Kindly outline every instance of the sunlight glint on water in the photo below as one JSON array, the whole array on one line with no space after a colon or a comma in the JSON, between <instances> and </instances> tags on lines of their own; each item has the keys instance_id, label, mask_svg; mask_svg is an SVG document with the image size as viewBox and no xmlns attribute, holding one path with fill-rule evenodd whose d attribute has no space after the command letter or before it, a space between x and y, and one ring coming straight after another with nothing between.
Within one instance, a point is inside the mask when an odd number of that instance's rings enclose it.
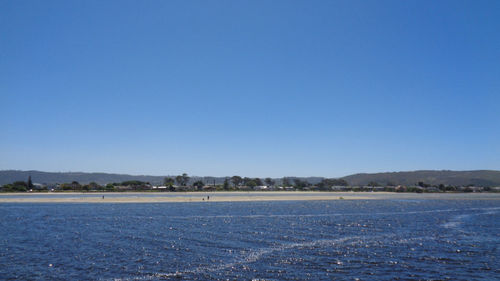
<instances>
[{"instance_id":1,"label":"sunlight glint on water","mask_svg":"<svg viewBox=\"0 0 500 281\"><path fill-rule=\"evenodd\" d=\"M295 201L273 202L136 204L0 204L1 219L0 224L0 274L3 278L34 279L45 280L50 279L151 280L177 278L200 280L213 279L305 279L314 280L372 278L492 280L500 274L498 263L499 258L500 204L495 200L470 201L456 200L416 200L410 201L392 200L346 201Z\"/></svg>"}]
</instances>

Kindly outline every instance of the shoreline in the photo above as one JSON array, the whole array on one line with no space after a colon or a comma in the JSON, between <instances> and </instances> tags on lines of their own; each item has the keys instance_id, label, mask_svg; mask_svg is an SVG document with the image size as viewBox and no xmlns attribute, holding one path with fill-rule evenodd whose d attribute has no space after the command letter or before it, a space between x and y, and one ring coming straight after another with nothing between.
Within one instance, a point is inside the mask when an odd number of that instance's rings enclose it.
<instances>
[{"instance_id":1,"label":"shoreline","mask_svg":"<svg viewBox=\"0 0 500 281\"><path fill-rule=\"evenodd\" d=\"M83 193L79 192L71 193L4 193L0 194L0 204L3 203L168 203L191 202L202 202L206 203L215 202L247 202L270 201L307 201L330 200L500 200L500 193L403 193L381 192L324 192L296 191L292 192L286 191L277 191L257 192L181 192L169 193L133 192L101 192ZM206 199L210 196L209 200Z\"/></svg>"}]
</instances>

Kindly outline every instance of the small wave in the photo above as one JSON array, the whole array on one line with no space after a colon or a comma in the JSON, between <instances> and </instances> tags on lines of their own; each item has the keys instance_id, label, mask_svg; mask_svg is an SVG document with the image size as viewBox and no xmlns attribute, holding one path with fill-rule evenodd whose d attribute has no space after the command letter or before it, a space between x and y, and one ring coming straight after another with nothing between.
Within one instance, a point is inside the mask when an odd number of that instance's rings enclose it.
<instances>
[{"instance_id":1,"label":"small wave","mask_svg":"<svg viewBox=\"0 0 500 281\"><path fill-rule=\"evenodd\" d=\"M497 210L489 210L491 211L487 211L479 214L480 215L493 215L498 214L499 211Z\"/></svg>"},{"instance_id":2,"label":"small wave","mask_svg":"<svg viewBox=\"0 0 500 281\"><path fill-rule=\"evenodd\" d=\"M202 266L194 269L175 273L181 276L185 275L219 271L256 262L265 256L274 252L278 252L296 248L319 247L341 245L341 244L352 241L357 242L367 239L380 239L384 236L386 238L394 235L382 235L378 236L365 237L361 236L353 236L335 239L323 239L305 242L286 244L280 245L275 247L263 248L255 250L251 250L245 255L231 262L223 264L210 266Z\"/></svg>"},{"instance_id":3,"label":"small wave","mask_svg":"<svg viewBox=\"0 0 500 281\"><path fill-rule=\"evenodd\" d=\"M182 279L183 277L183 273L178 272L172 273L165 273L158 272L154 273L148 273L142 276L131 277L123 278L113 278L109 280L118 281L122 281L141 280L149 280L166 279L170 280L177 279Z\"/></svg>"},{"instance_id":4,"label":"small wave","mask_svg":"<svg viewBox=\"0 0 500 281\"><path fill-rule=\"evenodd\" d=\"M163 278L168 279L179 278L183 278L187 275L219 271L239 266L243 266L246 264L253 263L261 259L262 257L272 253L294 248L312 247L321 246L327 246L339 244L353 240L359 240L363 238L355 235L350 237L347 237L335 239L319 240L297 243L286 244L274 247L264 248L249 251L244 255L234 260L234 261L217 265L205 266L198 267L194 269L170 273L160 273L148 274L145 276L132 279L135 280L150 280L156 278Z\"/></svg>"},{"instance_id":5,"label":"small wave","mask_svg":"<svg viewBox=\"0 0 500 281\"><path fill-rule=\"evenodd\" d=\"M442 227L447 228L456 228L462 223L460 222L455 221L452 221L442 224Z\"/></svg>"},{"instance_id":6,"label":"small wave","mask_svg":"<svg viewBox=\"0 0 500 281\"><path fill-rule=\"evenodd\" d=\"M442 223L442 227L450 229L459 229L465 220L470 218L473 215L471 214L461 214L463 215L458 215L451 218L450 221L447 222L443 224Z\"/></svg>"},{"instance_id":7,"label":"small wave","mask_svg":"<svg viewBox=\"0 0 500 281\"><path fill-rule=\"evenodd\" d=\"M369 241L380 241L385 239L397 237L397 234L384 234L386 235L368 236L352 236L334 239L321 239L296 243L284 244L277 246L246 251L246 253L230 262L216 265L202 266L189 270L180 271L165 273L158 272L156 273L150 273L143 276L131 278L119 279L116 278L112 280L147 280L166 279L170 280L177 279L189 279L190 275L204 274L210 272L216 272L228 269L229 268L246 268L246 264L257 262L264 257L275 252L280 252L297 248L309 248L322 247L341 246L349 243L352 245ZM433 239L429 237L415 237L396 240L390 240L394 243L405 244L428 239Z\"/></svg>"},{"instance_id":8,"label":"small wave","mask_svg":"<svg viewBox=\"0 0 500 281\"><path fill-rule=\"evenodd\" d=\"M457 229L461 228L461 225L463 225L464 221L472 217L472 216L485 215L493 215L497 214L500 209L500 208L496 207L492 207L494 208L471 208L467 210L474 211L485 211L485 212L469 214L465 214L459 215L453 217L447 222L441 225L442 227L450 229Z\"/></svg>"},{"instance_id":9,"label":"small wave","mask_svg":"<svg viewBox=\"0 0 500 281\"><path fill-rule=\"evenodd\" d=\"M405 215L410 214L433 213L447 212L464 211L472 211L479 210L496 209L494 208L480 208L460 209L455 208L451 209L447 209L425 210L412 211L400 212L384 212L362 213L341 213L319 214L280 214L272 215L266 214L244 215L216 215L194 216L171 216L168 218L175 219L206 219L229 218L287 218L310 217L323 217L346 216L373 215Z\"/></svg>"}]
</instances>

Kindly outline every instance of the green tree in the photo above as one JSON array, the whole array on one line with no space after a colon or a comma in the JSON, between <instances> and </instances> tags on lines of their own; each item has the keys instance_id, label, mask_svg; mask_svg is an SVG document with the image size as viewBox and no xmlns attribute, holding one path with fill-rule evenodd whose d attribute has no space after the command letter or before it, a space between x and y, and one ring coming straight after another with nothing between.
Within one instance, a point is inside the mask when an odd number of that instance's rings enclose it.
<instances>
[{"instance_id":1,"label":"green tree","mask_svg":"<svg viewBox=\"0 0 500 281\"><path fill-rule=\"evenodd\" d=\"M291 186L291 185L290 181L288 177L283 177L282 180L282 186Z\"/></svg>"},{"instance_id":2,"label":"green tree","mask_svg":"<svg viewBox=\"0 0 500 281\"><path fill-rule=\"evenodd\" d=\"M455 186L449 185L445 187L445 190L448 191L456 191L457 189Z\"/></svg>"},{"instance_id":3,"label":"green tree","mask_svg":"<svg viewBox=\"0 0 500 281\"><path fill-rule=\"evenodd\" d=\"M176 182L181 186L186 186L189 181L190 177L185 173L183 173L183 174L176 177Z\"/></svg>"},{"instance_id":4,"label":"green tree","mask_svg":"<svg viewBox=\"0 0 500 281\"><path fill-rule=\"evenodd\" d=\"M244 177L242 180L242 184L245 186L249 186L249 183L252 179L248 177Z\"/></svg>"},{"instance_id":5,"label":"green tree","mask_svg":"<svg viewBox=\"0 0 500 281\"><path fill-rule=\"evenodd\" d=\"M242 184L243 180L240 176L233 176L232 178L231 176L231 181L233 184L233 185L237 187L238 186Z\"/></svg>"},{"instance_id":6,"label":"green tree","mask_svg":"<svg viewBox=\"0 0 500 281\"><path fill-rule=\"evenodd\" d=\"M74 181L72 181L71 185L71 189L74 190L80 190L82 186L78 183L80 182Z\"/></svg>"},{"instance_id":7,"label":"green tree","mask_svg":"<svg viewBox=\"0 0 500 281\"><path fill-rule=\"evenodd\" d=\"M170 177L165 177L163 182L166 187L168 187L169 191L173 192L174 191L175 191L174 185L175 181L175 179Z\"/></svg>"},{"instance_id":8,"label":"green tree","mask_svg":"<svg viewBox=\"0 0 500 281\"><path fill-rule=\"evenodd\" d=\"M256 180L250 179L246 181L245 184L247 186L253 189L256 185L257 187L257 183L254 181Z\"/></svg>"},{"instance_id":9,"label":"green tree","mask_svg":"<svg viewBox=\"0 0 500 281\"><path fill-rule=\"evenodd\" d=\"M125 181L121 183L121 185L126 186L141 186L146 184L146 183L141 181L135 180L131 180L129 181Z\"/></svg>"},{"instance_id":10,"label":"green tree","mask_svg":"<svg viewBox=\"0 0 500 281\"><path fill-rule=\"evenodd\" d=\"M62 183L64 184L60 184L62 185L60 186L63 191L65 191L72 190L73 188L73 186L72 185L67 183Z\"/></svg>"},{"instance_id":11,"label":"green tree","mask_svg":"<svg viewBox=\"0 0 500 281\"><path fill-rule=\"evenodd\" d=\"M24 192L28 190L28 186L26 182L22 181L17 181L9 185L4 186L4 189L11 191Z\"/></svg>"},{"instance_id":12,"label":"green tree","mask_svg":"<svg viewBox=\"0 0 500 281\"><path fill-rule=\"evenodd\" d=\"M310 186L309 182L307 182L307 181L296 178L295 180L294 178L294 186L299 189L302 189L308 186Z\"/></svg>"},{"instance_id":13,"label":"green tree","mask_svg":"<svg viewBox=\"0 0 500 281\"><path fill-rule=\"evenodd\" d=\"M262 186L263 184L262 180L259 178L254 178L254 180L257 185L258 186Z\"/></svg>"},{"instance_id":14,"label":"green tree","mask_svg":"<svg viewBox=\"0 0 500 281\"><path fill-rule=\"evenodd\" d=\"M254 178L244 177L243 180L243 185L252 187L264 185L262 183L262 180L259 178Z\"/></svg>"},{"instance_id":15,"label":"green tree","mask_svg":"<svg viewBox=\"0 0 500 281\"><path fill-rule=\"evenodd\" d=\"M6 184L2 186L1 191L5 192L9 192L14 191L13 189L13 185L11 184Z\"/></svg>"},{"instance_id":16,"label":"green tree","mask_svg":"<svg viewBox=\"0 0 500 281\"><path fill-rule=\"evenodd\" d=\"M169 177L165 177L163 182L165 186L169 187L174 185L175 180L173 178Z\"/></svg>"},{"instance_id":17,"label":"green tree","mask_svg":"<svg viewBox=\"0 0 500 281\"><path fill-rule=\"evenodd\" d=\"M30 175L28 178L27 187L29 188L33 188L33 185L32 180Z\"/></svg>"},{"instance_id":18,"label":"green tree","mask_svg":"<svg viewBox=\"0 0 500 281\"><path fill-rule=\"evenodd\" d=\"M21 186L28 187L27 183L23 181L15 181L13 184L13 186Z\"/></svg>"},{"instance_id":19,"label":"green tree","mask_svg":"<svg viewBox=\"0 0 500 281\"><path fill-rule=\"evenodd\" d=\"M198 190L202 190L204 185L203 181L199 180L195 182L194 181L193 186L195 186Z\"/></svg>"},{"instance_id":20,"label":"green tree","mask_svg":"<svg viewBox=\"0 0 500 281\"><path fill-rule=\"evenodd\" d=\"M102 186L98 184L95 182L90 182L89 184L89 188L92 190L97 190L102 189Z\"/></svg>"},{"instance_id":21,"label":"green tree","mask_svg":"<svg viewBox=\"0 0 500 281\"><path fill-rule=\"evenodd\" d=\"M229 190L229 181L226 177L223 184L223 189L225 190Z\"/></svg>"},{"instance_id":22,"label":"green tree","mask_svg":"<svg viewBox=\"0 0 500 281\"><path fill-rule=\"evenodd\" d=\"M265 180L264 180L267 185L270 186L274 186L275 182L274 180L268 177L269 178L265 178Z\"/></svg>"},{"instance_id":23,"label":"green tree","mask_svg":"<svg viewBox=\"0 0 500 281\"><path fill-rule=\"evenodd\" d=\"M417 186L423 187L426 188L431 186L431 184L424 183L423 181L419 181L417 184Z\"/></svg>"},{"instance_id":24,"label":"green tree","mask_svg":"<svg viewBox=\"0 0 500 281\"><path fill-rule=\"evenodd\" d=\"M184 186L186 186L189 182L190 178L187 173L183 173L182 175L184 182Z\"/></svg>"},{"instance_id":25,"label":"green tree","mask_svg":"<svg viewBox=\"0 0 500 281\"><path fill-rule=\"evenodd\" d=\"M318 187L322 188L327 189L333 186L348 186L348 182L343 179L322 179L320 183L318 183Z\"/></svg>"}]
</instances>

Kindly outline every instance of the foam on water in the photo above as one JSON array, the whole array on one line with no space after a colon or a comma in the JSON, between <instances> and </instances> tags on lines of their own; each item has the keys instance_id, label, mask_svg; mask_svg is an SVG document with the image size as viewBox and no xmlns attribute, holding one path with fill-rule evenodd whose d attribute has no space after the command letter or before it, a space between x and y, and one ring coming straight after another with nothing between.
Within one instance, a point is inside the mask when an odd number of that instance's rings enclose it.
<instances>
[{"instance_id":1,"label":"foam on water","mask_svg":"<svg viewBox=\"0 0 500 281\"><path fill-rule=\"evenodd\" d=\"M467 214L465 215L458 215L454 216L447 222L441 225L445 228L451 228L458 229L463 223L465 219L467 219L471 217L471 215Z\"/></svg>"},{"instance_id":2,"label":"foam on water","mask_svg":"<svg viewBox=\"0 0 500 281\"><path fill-rule=\"evenodd\" d=\"M275 252L284 251L289 249L298 248L314 247L321 246L321 247L330 246L330 247L347 242L348 241L361 239L361 237L355 236L347 237L336 239L330 239L326 240L324 239L300 243L285 244L273 247L257 249L258 250L248 250L246 254L228 263L217 265L198 267L194 269L181 272L163 273L157 273L152 275L156 277L159 275L163 277L180 277L189 274L195 274L218 271L243 265L256 262L266 255ZM152 277L149 275L144 277L147 278Z\"/></svg>"},{"instance_id":3,"label":"foam on water","mask_svg":"<svg viewBox=\"0 0 500 281\"><path fill-rule=\"evenodd\" d=\"M435 238L431 237L418 237L397 239L396 234L385 234L387 235L369 236L353 236L334 239L320 239L312 241L297 243L284 244L272 247L258 249L256 250L248 250L246 254L228 263L217 265L197 267L197 268L180 272L177 271L169 273L153 274L153 276L172 277L180 277L195 274L201 274L209 272L215 272L231 268L240 268L247 264L257 262L267 255L277 252L281 252L295 248L299 249L308 248L321 249L326 250L333 247L339 247L348 244L351 246L360 245L364 245L368 247L370 243L390 240L394 244L409 244L418 241L431 240ZM337 265L343 265L342 258L336 260ZM151 277L151 275L146 275L146 279Z\"/></svg>"},{"instance_id":4,"label":"foam on water","mask_svg":"<svg viewBox=\"0 0 500 281\"><path fill-rule=\"evenodd\" d=\"M364 213L338 213L316 214L264 214L242 215L208 215L186 216L170 216L170 218L175 219L201 219L234 218L247 218L251 219L268 218L284 218L307 217L324 217L347 216L372 215L376 216L381 215L400 215L417 214L434 213L466 211L489 210L499 210L500 208L469 208L467 209L453 208L451 209L422 210L414 211L388 212L373 212L368 214Z\"/></svg>"},{"instance_id":5,"label":"foam on water","mask_svg":"<svg viewBox=\"0 0 500 281\"><path fill-rule=\"evenodd\" d=\"M464 223L466 221L472 219L470 218L474 216L485 215L493 215L497 214L500 209L500 208L495 207L491 208L470 208L465 211L483 211L479 213L471 213L452 216L448 222L442 224L442 227L450 229L455 229L459 230Z\"/></svg>"}]
</instances>

